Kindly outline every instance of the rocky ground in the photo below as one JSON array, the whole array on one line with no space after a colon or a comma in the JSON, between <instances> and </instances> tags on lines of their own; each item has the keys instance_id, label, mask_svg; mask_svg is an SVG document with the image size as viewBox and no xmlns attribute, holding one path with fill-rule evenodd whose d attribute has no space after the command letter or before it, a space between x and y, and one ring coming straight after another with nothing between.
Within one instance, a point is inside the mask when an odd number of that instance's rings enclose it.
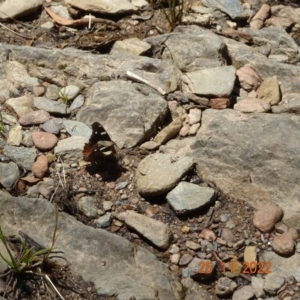
<instances>
[{"instance_id":1,"label":"rocky ground","mask_svg":"<svg viewBox=\"0 0 300 300\"><path fill-rule=\"evenodd\" d=\"M46 269L64 299L285 299L300 299L300 227L299 182L300 152L299 115L300 10L296 1L219 1L222 6L212 0L184 2L182 24L171 33L160 3L116 1L110 8L91 5L88 1L69 0L43 3L39 1L13 2L6 0L1 3L0 88L0 140L1 226L16 254L21 251L15 244L14 237L24 233L40 246L49 247L55 226L59 234L55 245L65 259L56 260L55 269ZM23 285L5 275L0 281L0 298L9 299L62 299L37 276L21 278ZM106 153L89 155L82 151L91 140L93 122L101 123L115 144L117 160L109 161ZM1 259L0 271L5 274L8 266ZM96 16L89 29L89 12ZM55 206L59 211L57 224L55 220ZM0 253L6 253L4 247L0 243Z\"/></svg>"}]
</instances>

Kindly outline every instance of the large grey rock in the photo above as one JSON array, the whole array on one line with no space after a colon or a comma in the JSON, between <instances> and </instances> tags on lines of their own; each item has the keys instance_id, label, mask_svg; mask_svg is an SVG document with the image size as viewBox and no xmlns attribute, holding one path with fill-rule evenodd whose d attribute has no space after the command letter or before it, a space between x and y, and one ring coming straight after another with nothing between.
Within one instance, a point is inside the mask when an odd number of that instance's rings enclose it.
<instances>
[{"instance_id":1,"label":"large grey rock","mask_svg":"<svg viewBox=\"0 0 300 300\"><path fill-rule=\"evenodd\" d=\"M199 95L215 97L229 97L233 89L236 77L236 69L232 66L224 66L222 67L208 68L192 72L189 72L182 76L182 89L184 93L194 93Z\"/></svg>"},{"instance_id":2,"label":"large grey rock","mask_svg":"<svg viewBox=\"0 0 300 300\"><path fill-rule=\"evenodd\" d=\"M169 93L177 88L181 72L172 62L168 61L139 56L117 55L95 55L88 52L69 48L63 50L55 49L50 50L46 49L21 46L4 45L0 52L4 53L9 50L10 51L10 59L20 62L28 66L29 73L34 75L43 80L53 82L61 86L66 85L67 78L73 77L77 80L71 84L86 87L99 80L109 80L112 78L122 76L128 76L128 71L132 75L138 76L163 93Z\"/></svg>"},{"instance_id":3,"label":"large grey rock","mask_svg":"<svg viewBox=\"0 0 300 300\"><path fill-rule=\"evenodd\" d=\"M18 179L19 179L20 175L19 169L17 165L13 162L8 162L10 163L0 163L0 182L4 188L8 189L9 190Z\"/></svg>"},{"instance_id":4,"label":"large grey rock","mask_svg":"<svg viewBox=\"0 0 300 300\"><path fill-rule=\"evenodd\" d=\"M96 82L88 92L85 106L77 113L77 119L89 125L96 121L102 124L114 142L120 147L131 148L154 134L158 126L165 117L167 110L167 102L157 93L143 85L139 84L133 84L128 81L118 81Z\"/></svg>"},{"instance_id":5,"label":"large grey rock","mask_svg":"<svg viewBox=\"0 0 300 300\"><path fill-rule=\"evenodd\" d=\"M80 9L86 11L98 13L113 14L127 13L134 12L138 10L138 8L133 5L130 0L112 0L108 1L102 0L66 0L66 3L72 6Z\"/></svg>"},{"instance_id":6,"label":"large grey rock","mask_svg":"<svg viewBox=\"0 0 300 300\"><path fill-rule=\"evenodd\" d=\"M8 146L4 146L4 155L8 157L18 165L18 166L27 170L31 170L31 168L34 162L37 155L37 150L34 148L20 147L10 146L6 145Z\"/></svg>"},{"instance_id":7,"label":"large grey rock","mask_svg":"<svg viewBox=\"0 0 300 300\"><path fill-rule=\"evenodd\" d=\"M177 150L177 155L193 157L198 166L198 170L205 180L213 181L227 194L232 197L245 200L250 203L253 207L258 208L271 201L280 206L284 211L284 221L289 227L300 228L300 192L298 188L300 160L300 117L296 115L280 114L245 114L232 110L226 110L220 111L209 109L203 112L202 124L195 139L191 138L166 144L165 150Z\"/></svg>"},{"instance_id":8,"label":"large grey rock","mask_svg":"<svg viewBox=\"0 0 300 300\"><path fill-rule=\"evenodd\" d=\"M242 31L244 31L252 36L253 42L257 48L264 47L268 44L270 47L270 51L269 58L276 58L276 56L283 56L284 62L293 64L299 62L300 58L298 46L293 39L285 30L280 27L276 27L270 26L271 27L266 27L259 30L251 28L246 28Z\"/></svg>"},{"instance_id":9,"label":"large grey rock","mask_svg":"<svg viewBox=\"0 0 300 300\"><path fill-rule=\"evenodd\" d=\"M7 21L11 21L11 18L15 18L23 16L28 15L37 11L44 1L40 0L30 0L26 1L20 0L5 0L0 7L0 18Z\"/></svg>"},{"instance_id":10,"label":"large grey rock","mask_svg":"<svg viewBox=\"0 0 300 300\"><path fill-rule=\"evenodd\" d=\"M71 270L80 275L87 281L92 281L100 295L115 295L117 300L127 300L132 297L138 300L145 299L153 300L157 299L157 292L161 300L181 299L179 293L181 286L176 276L171 273L165 265L158 261L156 257L145 249L136 246L125 239L101 229L96 229L84 225L65 213L59 213L58 224L59 235L55 245L57 251L63 251L63 255L70 264ZM39 243L46 247L50 246L51 242L55 219L54 212L54 206L47 201L42 199L14 198L0 192L1 225L7 235L16 234L20 229Z\"/></svg>"},{"instance_id":11,"label":"large grey rock","mask_svg":"<svg viewBox=\"0 0 300 300\"><path fill-rule=\"evenodd\" d=\"M227 51L226 45L224 43L221 38L212 32L198 27L196 30L192 25L192 29L183 27L176 28L176 32L170 34L166 34L145 39L148 42L157 47L161 44L166 46L163 53L162 58L172 60L179 69L184 72L190 72L206 68L211 68L226 65ZM184 47L181 45L187 45Z\"/></svg>"},{"instance_id":12,"label":"large grey rock","mask_svg":"<svg viewBox=\"0 0 300 300\"><path fill-rule=\"evenodd\" d=\"M148 156L141 161L137 169L137 188L140 194L147 196L154 196L161 195L170 191L174 187L193 165L194 163L192 159L186 157L176 158L169 154L156 153Z\"/></svg>"}]
</instances>

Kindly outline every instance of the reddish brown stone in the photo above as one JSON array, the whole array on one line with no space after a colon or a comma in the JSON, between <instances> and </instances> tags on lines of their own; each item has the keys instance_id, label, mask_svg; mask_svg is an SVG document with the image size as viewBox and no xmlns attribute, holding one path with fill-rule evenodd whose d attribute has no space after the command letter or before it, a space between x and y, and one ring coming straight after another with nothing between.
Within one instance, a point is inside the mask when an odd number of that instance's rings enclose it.
<instances>
[{"instance_id":1,"label":"reddish brown stone","mask_svg":"<svg viewBox=\"0 0 300 300\"><path fill-rule=\"evenodd\" d=\"M216 109L225 109L229 107L230 105L230 99L226 98L212 98L214 99L210 99L209 104L210 107Z\"/></svg>"}]
</instances>

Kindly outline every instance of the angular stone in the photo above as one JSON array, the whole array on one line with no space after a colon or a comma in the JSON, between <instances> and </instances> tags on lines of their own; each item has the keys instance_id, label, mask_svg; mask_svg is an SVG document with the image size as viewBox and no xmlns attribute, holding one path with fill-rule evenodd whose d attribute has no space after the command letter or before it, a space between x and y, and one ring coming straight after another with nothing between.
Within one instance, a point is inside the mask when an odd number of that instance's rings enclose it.
<instances>
[{"instance_id":1,"label":"angular stone","mask_svg":"<svg viewBox=\"0 0 300 300\"><path fill-rule=\"evenodd\" d=\"M31 168L35 160L37 153L36 149L34 148L21 147L9 146L4 146L4 155L8 157L18 165L18 166L27 170L31 170Z\"/></svg>"},{"instance_id":2,"label":"angular stone","mask_svg":"<svg viewBox=\"0 0 300 300\"><path fill-rule=\"evenodd\" d=\"M228 98L211 98L209 102L209 106L214 109L225 109L229 107L230 105L230 99Z\"/></svg>"},{"instance_id":3,"label":"angular stone","mask_svg":"<svg viewBox=\"0 0 300 300\"><path fill-rule=\"evenodd\" d=\"M96 200L92 197L88 196L85 196L80 198L77 204L79 209L82 213L88 217L97 217L98 215L98 209Z\"/></svg>"},{"instance_id":4,"label":"angular stone","mask_svg":"<svg viewBox=\"0 0 300 300\"><path fill-rule=\"evenodd\" d=\"M8 163L0 163L0 181L3 187L9 190L13 185L19 178L20 176L20 172L18 166L14 162L10 162Z\"/></svg>"},{"instance_id":5,"label":"angular stone","mask_svg":"<svg viewBox=\"0 0 300 300\"><path fill-rule=\"evenodd\" d=\"M246 246L244 252L244 261L249 263L254 262L258 261L257 260L256 246Z\"/></svg>"},{"instance_id":6,"label":"angular stone","mask_svg":"<svg viewBox=\"0 0 300 300\"><path fill-rule=\"evenodd\" d=\"M117 54L121 52L125 53L129 55L143 55L143 54L151 49L151 45L144 41L142 41L137 38L129 38L121 41L116 41L113 46L110 52L110 56L111 55Z\"/></svg>"},{"instance_id":7,"label":"angular stone","mask_svg":"<svg viewBox=\"0 0 300 300\"><path fill-rule=\"evenodd\" d=\"M180 214L204 207L205 205L209 205L215 200L216 194L214 189L207 187L203 187L190 183L182 181L178 184L176 188L175 188L166 196L167 200L172 208L174 209L177 214Z\"/></svg>"},{"instance_id":8,"label":"angular stone","mask_svg":"<svg viewBox=\"0 0 300 300\"><path fill-rule=\"evenodd\" d=\"M236 73L237 76L240 84L243 89L247 91L254 90L256 90L259 85L260 81L260 79L256 72L252 69L249 67L244 66L244 67L239 68Z\"/></svg>"},{"instance_id":9,"label":"angular stone","mask_svg":"<svg viewBox=\"0 0 300 300\"><path fill-rule=\"evenodd\" d=\"M35 107L41 110L44 110L50 113L59 114L64 115L69 113L70 112L69 109L65 103L59 103L61 102L51 100L44 97L34 97L34 103Z\"/></svg>"},{"instance_id":10,"label":"angular stone","mask_svg":"<svg viewBox=\"0 0 300 300\"><path fill-rule=\"evenodd\" d=\"M250 23L250 27L252 28L259 29L263 27L263 24L264 22L268 17L270 13L270 6L266 4L263 4L259 10L252 19Z\"/></svg>"},{"instance_id":11,"label":"angular stone","mask_svg":"<svg viewBox=\"0 0 300 300\"><path fill-rule=\"evenodd\" d=\"M224 12L230 16L233 19L240 16L243 12L243 9L239 1L237 0L202 0L202 2L205 6L211 8L209 7L215 8Z\"/></svg>"},{"instance_id":12,"label":"angular stone","mask_svg":"<svg viewBox=\"0 0 300 300\"><path fill-rule=\"evenodd\" d=\"M172 138L176 136L179 132L181 128L182 124L182 120L180 118L176 118L167 126L155 136L154 141L160 145L163 144L168 141Z\"/></svg>"},{"instance_id":13,"label":"angular stone","mask_svg":"<svg viewBox=\"0 0 300 300\"><path fill-rule=\"evenodd\" d=\"M222 97L228 97L230 96L234 86L236 69L232 66L225 66L223 67L209 68L193 72L189 72L182 76L182 88L184 93L192 92L196 94L211 97L209 96Z\"/></svg>"},{"instance_id":14,"label":"angular stone","mask_svg":"<svg viewBox=\"0 0 300 300\"><path fill-rule=\"evenodd\" d=\"M59 141L54 149L55 156L56 155L58 155L63 159L70 162L77 162L78 160L83 158L83 154L82 153L84 146L85 143L88 143L88 138L80 136L72 136L74 137L67 138Z\"/></svg>"},{"instance_id":15,"label":"angular stone","mask_svg":"<svg viewBox=\"0 0 300 300\"><path fill-rule=\"evenodd\" d=\"M258 298L265 296L265 293L263 289L264 281L264 279L259 277L253 276L251 278L251 286L253 290L254 295Z\"/></svg>"},{"instance_id":16,"label":"angular stone","mask_svg":"<svg viewBox=\"0 0 300 300\"><path fill-rule=\"evenodd\" d=\"M249 300L253 298L254 294L251 286L247 285L248 286L243 286L243 287L235 291L232 296L232 300Z\"/></svg>"},{"instance_id":17,"label":"angular stone","mask_svg":"<svg viewBox=\"0 0 300 300\"><path fill-rule=\"evenodd\" d=\"M234 108L235 110L247 113L263 113L267 112L271 109L271 105L266 101L258 98L251 98L247 97L237 102L234 106Z\"/></svg>"},{"instance_id":18,"label":"angular stone","mask_svg":"<svg viewBox=\"0 0 300 300\"><path fill-rule=\"evenodd\" d=\"M179 182L181 178L194 164L192 159L184 157L177 159L173 159L171 155L167 155L159 153L157 153L148 156L141 161L137 169L137 188L140 194L144 196L153 196L160 195L166 193L172 189Z\"/></svg>"},{"instance_id":19,"label":"angular stone","mask_svg":"<svg viewBox=\"0 0 300 300\"><path fill-rule=\"evenodd\" d=\"M34 110L32 109L33 101L33 97L29 95L25 95L27 96L24 96L16 98L11 98L7 100L6 100L5 104L6 106L20 117L25 114Z\"/></svg>"},{"instance_id":20,"label":"angular stone","mask_svg":"<svg viewBox=\"0 0 300 300\"><path fill-rule=\"evenodd\" d=\"M172 234L169 226L159 221L150 218L132 211L127 211L122 214L125 218L125 223L130 227L134 229L144 237L146 238L158 247L162 249L166 249L170 246Z\"/></svg>"},{"instance_id":21,"label":"angular stone","mask_svg":"<svg viewBox=\"0 0 300 300\"><path fill-rule=\"evenodd\" d=\"M280 90L276 75L272 77L266 78L262 83L260 87L257 90L257 92L258 98L262 99L266 101L271 105L277 105L280 101Z\"/></svg>"},{"instance_id":22,"label":"angular stone","mask_svg":"<svg viewBox=\"0 0 300 300\"><path fill-rule=\"evenodd\" d=\"M15 124L10 130L8 135L7 144L13 146L20 146L20 144L22 140L22 128L19 124Z\"/></svg>"},{"instance_id":23,"label":"angular stone","mask_svg":"<svg viewBox=\"0 0 300 300\"><path fill-rule=\"evenodd\" d=\"M91 137L92 133L92 129L85 124L81 122L72 120L65 120L64 119L63 124L68 133L72 136L83 136L89 139Z\"/></svg>"},{"instance_id":24,"label":"angular stone","mask_svg":"<svg viewBox=\"0 0 300 300\"><path fill-rule=\"evenodd\" d=\"M211 277L213 275L215 266L216 266L216 262L215 261L205 260L206 259L193 258L193 260L189 263L188 268L188 272L191 278L192 277L193 279L200 280L207 279Z\"/></svg>"},{"instance_id":25,"label":"angular stone","mask_svg":"<svg viewBox=\"0 0 300 300\"><path fill-rule=\"evenodd\" d=\"M165 99L151 89L144 85L138 84L133 84L127 81L118 80L118 81L97 82L88 90L86 105L77 113L77 120L89 125L96 121L100 122L102 126L106 129L112 140L116 143L119 148L129 148L134 146L146 139L148 139L156 133L155 129L165 117L167 113L167 103ZM117 118L121 122L116 122Z\"/></svg>"}]
</instances>

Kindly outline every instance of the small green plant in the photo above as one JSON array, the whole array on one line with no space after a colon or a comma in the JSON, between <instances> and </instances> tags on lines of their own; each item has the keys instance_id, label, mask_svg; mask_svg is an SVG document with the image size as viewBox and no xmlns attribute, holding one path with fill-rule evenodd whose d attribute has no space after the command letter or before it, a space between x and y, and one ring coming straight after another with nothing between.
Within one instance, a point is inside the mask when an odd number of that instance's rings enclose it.
<instances>
[{"instance_id":1,"label":"small green plant","mask_svg":"<svg viewBox=\"0 0 300 300\"><path fill-rule=\"evenodd\" d=\"M61 100L62 100L65 105L65 113L67 114L68 107L70 102L70 100L68 96L68 92L67 92L64 90L66 89L62 90L59 92L59 96Z\"/></svg>"},{"instance_id":2,"label":"small green plant","mask_svg":"<svg viewBox=\"0 0 300 300\"><path fill-rule=\"evenodd\" d=\"M170 26L171 31L173 31L178 23L179 24L180 24L183 16L183 10L184 0L167 0L167 7L164 7L162 3L160 2L161 7L166 18Z\"/></svg>"},{"instance_id":3,"label":"small green plant","mask_svg":"<svg viewBox=\"0 0 300 300\"><path fill-rule=\"evenodd\" d=\"M5 127L4 126L2 114L1 109L0 111L0 135L5 135L6 131Z\"/></svg>"},{"instance_id":4,"label":"small green plant","mask_svg":"<svg viewBox=\"0 0 300 300\"><path fill-rule=\"evenodd\" d=\"M17 300L22 286L26 286L28 282L37 282L37 278L46 282L57 295L63 300L63 297L56 288L47 273L52 265L52 269L62 268L55 261L50 262L51 257L50 256L53 252L55 243L57 239L58 215L58 210L56 207L55 218L55 226L52 237L51 247L45 248L38 246L39 249L36 249L37 246L28 246L28 240L32 240L28 236L20 232L21 236L28 238L24 241L20 238L15 240L14 246L17 250L17 254L14 255L2 230L0 225L0 241L4 245L9 257L6 257L0 252L0 258L8 264L8 270L0 276L7 279L6 280L7 287L12 285L14 296ZM6 294L4 291L4 298Z\"/></svg>"}]
</instances>

